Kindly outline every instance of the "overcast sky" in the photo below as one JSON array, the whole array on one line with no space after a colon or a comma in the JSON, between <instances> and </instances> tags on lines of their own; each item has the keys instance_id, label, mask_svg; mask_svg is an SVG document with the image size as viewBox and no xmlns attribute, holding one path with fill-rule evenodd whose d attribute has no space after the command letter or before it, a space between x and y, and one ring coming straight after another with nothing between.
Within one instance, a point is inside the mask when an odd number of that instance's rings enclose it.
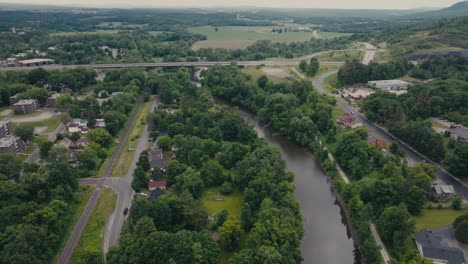
<instances>
[{"instance_id":1,"label":"overcast sky","mask_svg":"<svg viewBox=\"0 0 468 264\"><path fill-rule=\"evenodd\" d=\"M268 7L307 8L334 8L357 9L405 9L425 7L446 7L463 0L174 0L170 1L166 0L83 0L0 0L0 3L43 4L52 5L65 5L98 7L225 7L248 6Z\"/></svg>"}]
</instances>

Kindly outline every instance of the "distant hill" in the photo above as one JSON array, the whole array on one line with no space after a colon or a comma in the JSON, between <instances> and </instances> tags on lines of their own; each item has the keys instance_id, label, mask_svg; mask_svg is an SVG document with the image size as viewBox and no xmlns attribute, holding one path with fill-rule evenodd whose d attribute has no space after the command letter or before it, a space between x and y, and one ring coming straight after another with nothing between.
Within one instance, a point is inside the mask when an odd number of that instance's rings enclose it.
<instances>
[{"instance_id":1,"label":"distant hill","mask_svg":"<svg viewBox=\"0 0 468 264\"><path fill-rule=\"evenodd\" d=\"M442 9L418 13L417 14L407 15L410 17L418 19L427 19L446 18L462 16L466 16L468 13L468 1L463 1L458 3L457 3L447 8Z\"/></svg>"}]
</instances>

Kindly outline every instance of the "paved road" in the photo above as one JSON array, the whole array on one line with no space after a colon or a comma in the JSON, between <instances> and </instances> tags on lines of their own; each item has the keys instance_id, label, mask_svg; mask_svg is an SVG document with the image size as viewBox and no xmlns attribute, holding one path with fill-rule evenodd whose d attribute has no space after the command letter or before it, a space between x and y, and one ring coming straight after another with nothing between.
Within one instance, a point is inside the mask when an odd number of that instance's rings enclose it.
<instances>
[{"instance_id":1,"label":"paved road","mask_svg":"<svg viewBox=\"0 0 468 264\"><path fill-rule=\"evenodd\" d=\"M140 153L146 150L147 143L149 138L148 126L146 125L142 135L139 138L138 144L135 148L135 155L127 174L122 177L109 177L105 179L102 185L112 188L118 195L117 205L113 213L109 218L106 224L104 238L104 252L107 253L110 247L118 245L119 240L123 224L126 218L123 214L124 208L130 208L134 194L134 192L131 186L132 176L137 164ZM97 185L100 179L98 178L84 178L79 180L81 185ZM157 99L156 97L151 108L151 112L157 105Z\"/></svg>"},{"instance_id":2,"label":"paved road","mask_svg":"<svg viewBox=\"0 0 468 264\"><path fill-rule=\"evenodd\" d=\"M54 143L57 137L57 134L62 133L66 127L65 125L66 124L60 123L58 127L56 128L54 132L48 134L48 140ZM30 154L27 160L28 163L35 163L39 160L40 156L39 149L37 148Z\"/></svg>"},{"instance_id":3,"label":"paved road","mask_svg":"<svg viewBox=\"0 0 468 264\"><path fill-rule=\"evenodd\" d=\"M468 187L460 180L449 173L438 164L423 155L407 144L398 139L385 130L366 119L363 115L358 112L356 108L344 102L337 100L337 105L346 112L354 112L356 119L369 129L387 142L395 142L399 143L401 149L409 158L413 162L418 162L425 161L438 167L435 173L438 179L446 184L453 185L456 192L460 194L464 197L464 200L468 200ZM316 89L320 92L329 95L334 96L327 91L324 86L324 81L329 77L338 71L330 71L319 76L313 83Z\"/></svg>"},{"instance_id":4,"label":"paved road","mask_svg":"<svg viewBox=\"0 0 468 264\"><path fill-rule=\"evenodd\" d=\"M131 129L133 126L138 113L141 109L142 104L142 100L140 99L137 104L126 126L118 144L117 145L113 153L102 174L100 179L97 180L95 189L93 191L90 198L87 203L78 221L73 230L71 235L64 248L57 263L60 264L65 264L70 262L70 260L79 241L82 233L89 219L89 218L95 207L101 191L101 189L107 177L109 177L111 172L112 168L117 160L120 152L121 152L126 139L130 133Z\"/></svg>"}]
</instances>

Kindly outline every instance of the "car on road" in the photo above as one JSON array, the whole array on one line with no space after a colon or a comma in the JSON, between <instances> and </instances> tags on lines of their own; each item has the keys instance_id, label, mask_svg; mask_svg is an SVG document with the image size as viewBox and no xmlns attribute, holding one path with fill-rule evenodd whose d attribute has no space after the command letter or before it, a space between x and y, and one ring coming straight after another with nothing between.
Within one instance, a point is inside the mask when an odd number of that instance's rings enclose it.
<instances>
[{"instance_id":1,"label":"car on road","mask_svg":"<svg viewBox=\"0 0 468 264\"><path fill-rule=\"evenodd\" d=\"M123 212L124 215L127 215L128 213L128 208L125 208Z\"/></svg>"}]
</instances>

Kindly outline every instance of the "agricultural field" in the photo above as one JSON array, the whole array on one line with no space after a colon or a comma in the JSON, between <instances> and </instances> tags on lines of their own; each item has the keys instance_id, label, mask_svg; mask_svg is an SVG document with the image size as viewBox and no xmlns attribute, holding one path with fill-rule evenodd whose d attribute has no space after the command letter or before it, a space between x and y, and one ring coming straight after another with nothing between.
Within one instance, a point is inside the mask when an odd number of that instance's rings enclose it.
<instances>
[{"instance_id":1,"label":"agricultural field","mask_svg":"<svg viewBox=\"0 0 468 264\"><path fill-rule=\"evenodd\" d=\"M231 26L221 27L216 28L211 26L204 26L202 27L192 27L187 29L191 32L194 33L202 34L207 36L207 40L197 42L191 48L195 50L202 48L218 48L235 49L239 48L242 49L247 47L260 40L270 40L276 42L282 42L287 43L294 42L307 41L315 37L324 38L333 38L349 34L330 32L321 32L316 35L311 32L287 32L279 34L275 33L272 33L272 29L279 28L274 26L258 27L251 26L249 27L237 27Z\"/></svg>"}]
</instances>

